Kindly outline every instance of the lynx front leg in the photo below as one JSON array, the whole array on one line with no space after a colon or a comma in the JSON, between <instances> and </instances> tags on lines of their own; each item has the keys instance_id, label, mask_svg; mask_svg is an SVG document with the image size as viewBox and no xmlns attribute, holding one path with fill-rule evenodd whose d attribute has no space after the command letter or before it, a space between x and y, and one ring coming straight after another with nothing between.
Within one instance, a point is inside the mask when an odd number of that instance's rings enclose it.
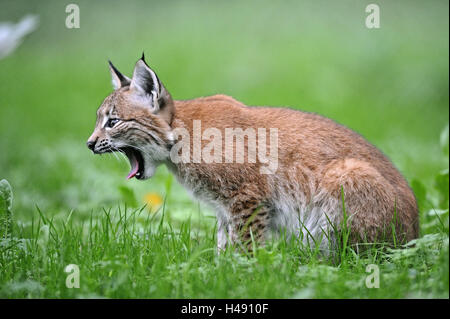
<instances>
[{"instance_id":1,"label":"lynx front leg","mask_svg":"<svg viewBox=\"0 0 450 319\"><path fill-rule=\"evenodd\" d=\"M253 250L253 243L252 239L258 244L263 244L268 227L269 215L269 210L265 205L249 202L240 202L235 204L231 212L231 220L228 226L228 235L231 243L238 243L248 250L249 252Z\"/></svg>"},{"instance_id":2,"label":"lynx front leg","mask_svg":"<svg viewBox=\"0 0 450 319\"><path fill-rule=\"evenodd\" d=\"M224 210L218 213L218 231L217 235L219 251L224 249L228 245L237 244L246 248L250 252L253 248L252 237L255 242L262 243L265 237L266 232L268 228L270 213L270 206L265 202L266 194L265 192L266 188L264 184L257 185L255 184L246 184L241 186L240 190L234 193L224 206Z\"/></svg>"},{"instance_id":3,"label":"lynx front leg","mask_svg":"<svg viewBox=\"0 0 450 319\"><path fill-rule=\"evenodd\" d=\"M244 210L240 210L231 212L231 218L226 219L219 215L218 217L217 234L217 248L219 253L225 250L227 245L237 243L242 245L247 248L248 252L253 250L252 236L256 242L261 243L264 239L264 235L268 227L268 209L262 205L261 207L253 206ZM236 207L241 205L236 205Z\"/></svg>"}]
</instances>

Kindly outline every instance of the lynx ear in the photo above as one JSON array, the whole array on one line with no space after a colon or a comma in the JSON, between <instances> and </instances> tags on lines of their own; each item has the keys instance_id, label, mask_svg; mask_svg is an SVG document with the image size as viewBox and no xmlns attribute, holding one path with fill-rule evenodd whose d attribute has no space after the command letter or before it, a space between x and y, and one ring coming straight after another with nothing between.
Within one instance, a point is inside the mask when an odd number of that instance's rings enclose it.
<instances>
[{"instance_id":1,"label":"lynx ear","mask_svg":"<svg viewBox=\"0 0 450 319\"><path fill-rule=\"evenodd\" d=\"M136 63L131 82L130 89L143 104L151 108L153 113L157 113L169 123L171 123L174 111L174 104L172 98L153 70L152 71L145 61L144 53L142 56Z\"/></svg>"},{"instance_id":2,"label":"lynx ear","mask_svg":"<svg viewBox=\"0 0 450 319\"><path fill-rule=\"evenodd\" d=\"M157 111L159 107L157 102L161 94L161 85L159 80L157 76L154 71L150 69L150 68L145 61L143 53L142 58L137 61L134 70L133 75L130 86L130 89L134 91L139 96L148 100L147 102L152 104L152 107Z\"/></svg>"},{"instance_id":3,"label":"lynx ear","mask_svg":"<svg viewBox=\"0 0 450 319\"><path fill-rule=\"evenodd\" d=\"M128 77L119 72L111 62L111 61L108 60L110 72L111 72L112 80L112 84L114 89L116 90L122 87L130 85L131 81Z\"/></svg>"}]
</instances>

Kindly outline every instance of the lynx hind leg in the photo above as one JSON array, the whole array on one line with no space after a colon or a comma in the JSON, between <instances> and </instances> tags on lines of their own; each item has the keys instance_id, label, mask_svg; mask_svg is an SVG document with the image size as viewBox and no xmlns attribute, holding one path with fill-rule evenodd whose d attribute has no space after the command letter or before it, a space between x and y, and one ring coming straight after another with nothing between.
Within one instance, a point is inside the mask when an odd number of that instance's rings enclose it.
<instances>
[{"instance_id":1,"label":"lynx hind leg","mask_svg":"<svg viewBox=\"0 0 450 319\"><path fill-rule=\"evenodd\" d=\"M307 214L300 215L298 228L299 230L299 235L303 244L310 249L313 250L319 249L320 253L324 256L329 256L334 249L335 237L333 226L335 219L333 215L328 215L328 212L321 207L311 207Z\"/></svg>"},{"instance_id":2,"label":"lynx hind leg","mask_svg":"<svg viewBox=\"0 0 450 319\"><path fill-rule=\"evenodd\" d=\"M355 159L346 159L332 162L326 169L319 186L319 201L333 203L327 207L329 214L338 214L335 219L336 226L339 227L342 222L343 213L342 204L342 188L344 197L345 209L348 218L347 225L350 232L350 243L353 244L361 242L392 241L392 225L396 209L396 201L395 190L389 182L376 170L369 163Z\"/></svg>"},{"instance_id":3,"label":"lynx hind leg","mask_svg":"<svg viewBox=\"0 0 450 319\"><path fill-rule=\"evenodd\" d=\"M228 242L227 237L227 227L228 223L226 222L222 216L218 216L217 235L217 252L220 253L226 249L227 243Z\"/></svg>"}]
</instances>

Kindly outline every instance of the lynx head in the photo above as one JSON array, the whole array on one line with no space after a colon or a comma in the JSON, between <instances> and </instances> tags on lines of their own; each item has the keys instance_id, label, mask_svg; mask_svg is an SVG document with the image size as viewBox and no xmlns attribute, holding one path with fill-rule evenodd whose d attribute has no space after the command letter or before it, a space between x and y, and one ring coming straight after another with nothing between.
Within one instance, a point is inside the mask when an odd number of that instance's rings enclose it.
<instances>
[{"instance_id":1,"label":"lynx head","mask_svg":"<svg viewBox=\"0 0 450 319\"><path fill-rule=\"evenodd\" d=\"M95 128L86 145L96 154L112 152L121 152L128 157L131 168L127 178L146 179L152 177L158 165L169 157L169 153L172 142L171 123L174 110L173 100L154 72L146 63L143 55L137 62L131 79L121 73L109 62L114 90L110 95L106 97L97 111L97 118Z\"/></svg>"}]
</instances>

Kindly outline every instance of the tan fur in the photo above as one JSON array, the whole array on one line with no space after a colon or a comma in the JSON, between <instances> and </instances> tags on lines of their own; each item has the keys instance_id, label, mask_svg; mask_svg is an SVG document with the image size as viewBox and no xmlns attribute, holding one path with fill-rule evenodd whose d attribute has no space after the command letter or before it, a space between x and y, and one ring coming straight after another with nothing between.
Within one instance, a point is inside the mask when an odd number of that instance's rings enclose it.
<instances>
[{"instance_id":1,"label":"tan fur","mask_svg":"<svg viewBox=\"0 0 450 319\"><path fill-rule=\"evenodd\" d=\"M345 206L351 229L351 239L353 243L364 241L372 242L382 240L403 242L418 237L418 211L414 195L406 181L386 156L359 135L347 128L319 115L284 108L262 107L249 107L229 96L219 95L184 101L174 101L164 88L164 109L155 112L148 108L140 106L132 99L133 91L127 86L115 91L105 100L98 113L97 127L90 139L98 141L105 139L113 140L125 135L128 129L126 124L108 133L98 125L103 117L112 107L120 119L135 119L144 130L151 131L161 139L168 151L178 140L171 140L171 132L178 128L186 128L193 137L193 120L200 120L202 129L216 128L222 131L226 128L278 128L278 170L273 174L261 174L259 170L261 163L182 163L174 164L163 147L154 160L146 158L146 162L156 165L166 164L180 182L196 197L212 205L218 215L218 248L224 248L225 244L248 240L251 235L258 240L265 238L269 229L286 228L289 233L297 235L306 234L302 228L308 226L315 230L312 235L323 240L320 244L325 250L332 246L331 240L325 240L317 229L325 229L332 232L328 221L340 226L343 217L341 188L344 192ZM140 145L152 143L151 139L129 135L128 139L139 140ZM209 142L203 139L202 148ZM396 226L392 235L392 225Z\"/></svg>"},{"instance_id":2,"label":"tan fur","mask_svg":"<svg viewBox=\"0 0 450 319\"><path fill-rule=\"evenodd\" d=\"M309 202L317 200L326 201L328 197L341 201L341 185L344 190L346 208L349 214L353 215L352 222L353 231L373 242L392 221L396 210L407 240L417 237L418 231L418 218L416 202L413 193L400 173L382 153L357 134L346 128L318 115L280 108L249 108L227 96L217 95L212 97L196 99L188 101L176 101L173 127L183 126L192 132L192 119L201 119L203 129L214 127L221 129L228 127L274 127L279 129L279 170L276 174L283 177L287 185L300 185L298 191L304 194L305 200ZM263 176L258 171L259 165L244 165L216 164L213 169L207 164L190 164L177 168L180 175L189 170L189 175L195 173L203 182L207 181L212 189L231 199L245 189L248 194L250 185L256 185L254 193L245 196L259 198L260 201L269 200L273 195L268 184L272 178ZM341 214L340 210L329 214ZM290 188L286 187L285 192L289 194ZM296 174L288 174L292 170ZM299 193L291 195L296 197Z\"/></svg>"}]
</instances>

